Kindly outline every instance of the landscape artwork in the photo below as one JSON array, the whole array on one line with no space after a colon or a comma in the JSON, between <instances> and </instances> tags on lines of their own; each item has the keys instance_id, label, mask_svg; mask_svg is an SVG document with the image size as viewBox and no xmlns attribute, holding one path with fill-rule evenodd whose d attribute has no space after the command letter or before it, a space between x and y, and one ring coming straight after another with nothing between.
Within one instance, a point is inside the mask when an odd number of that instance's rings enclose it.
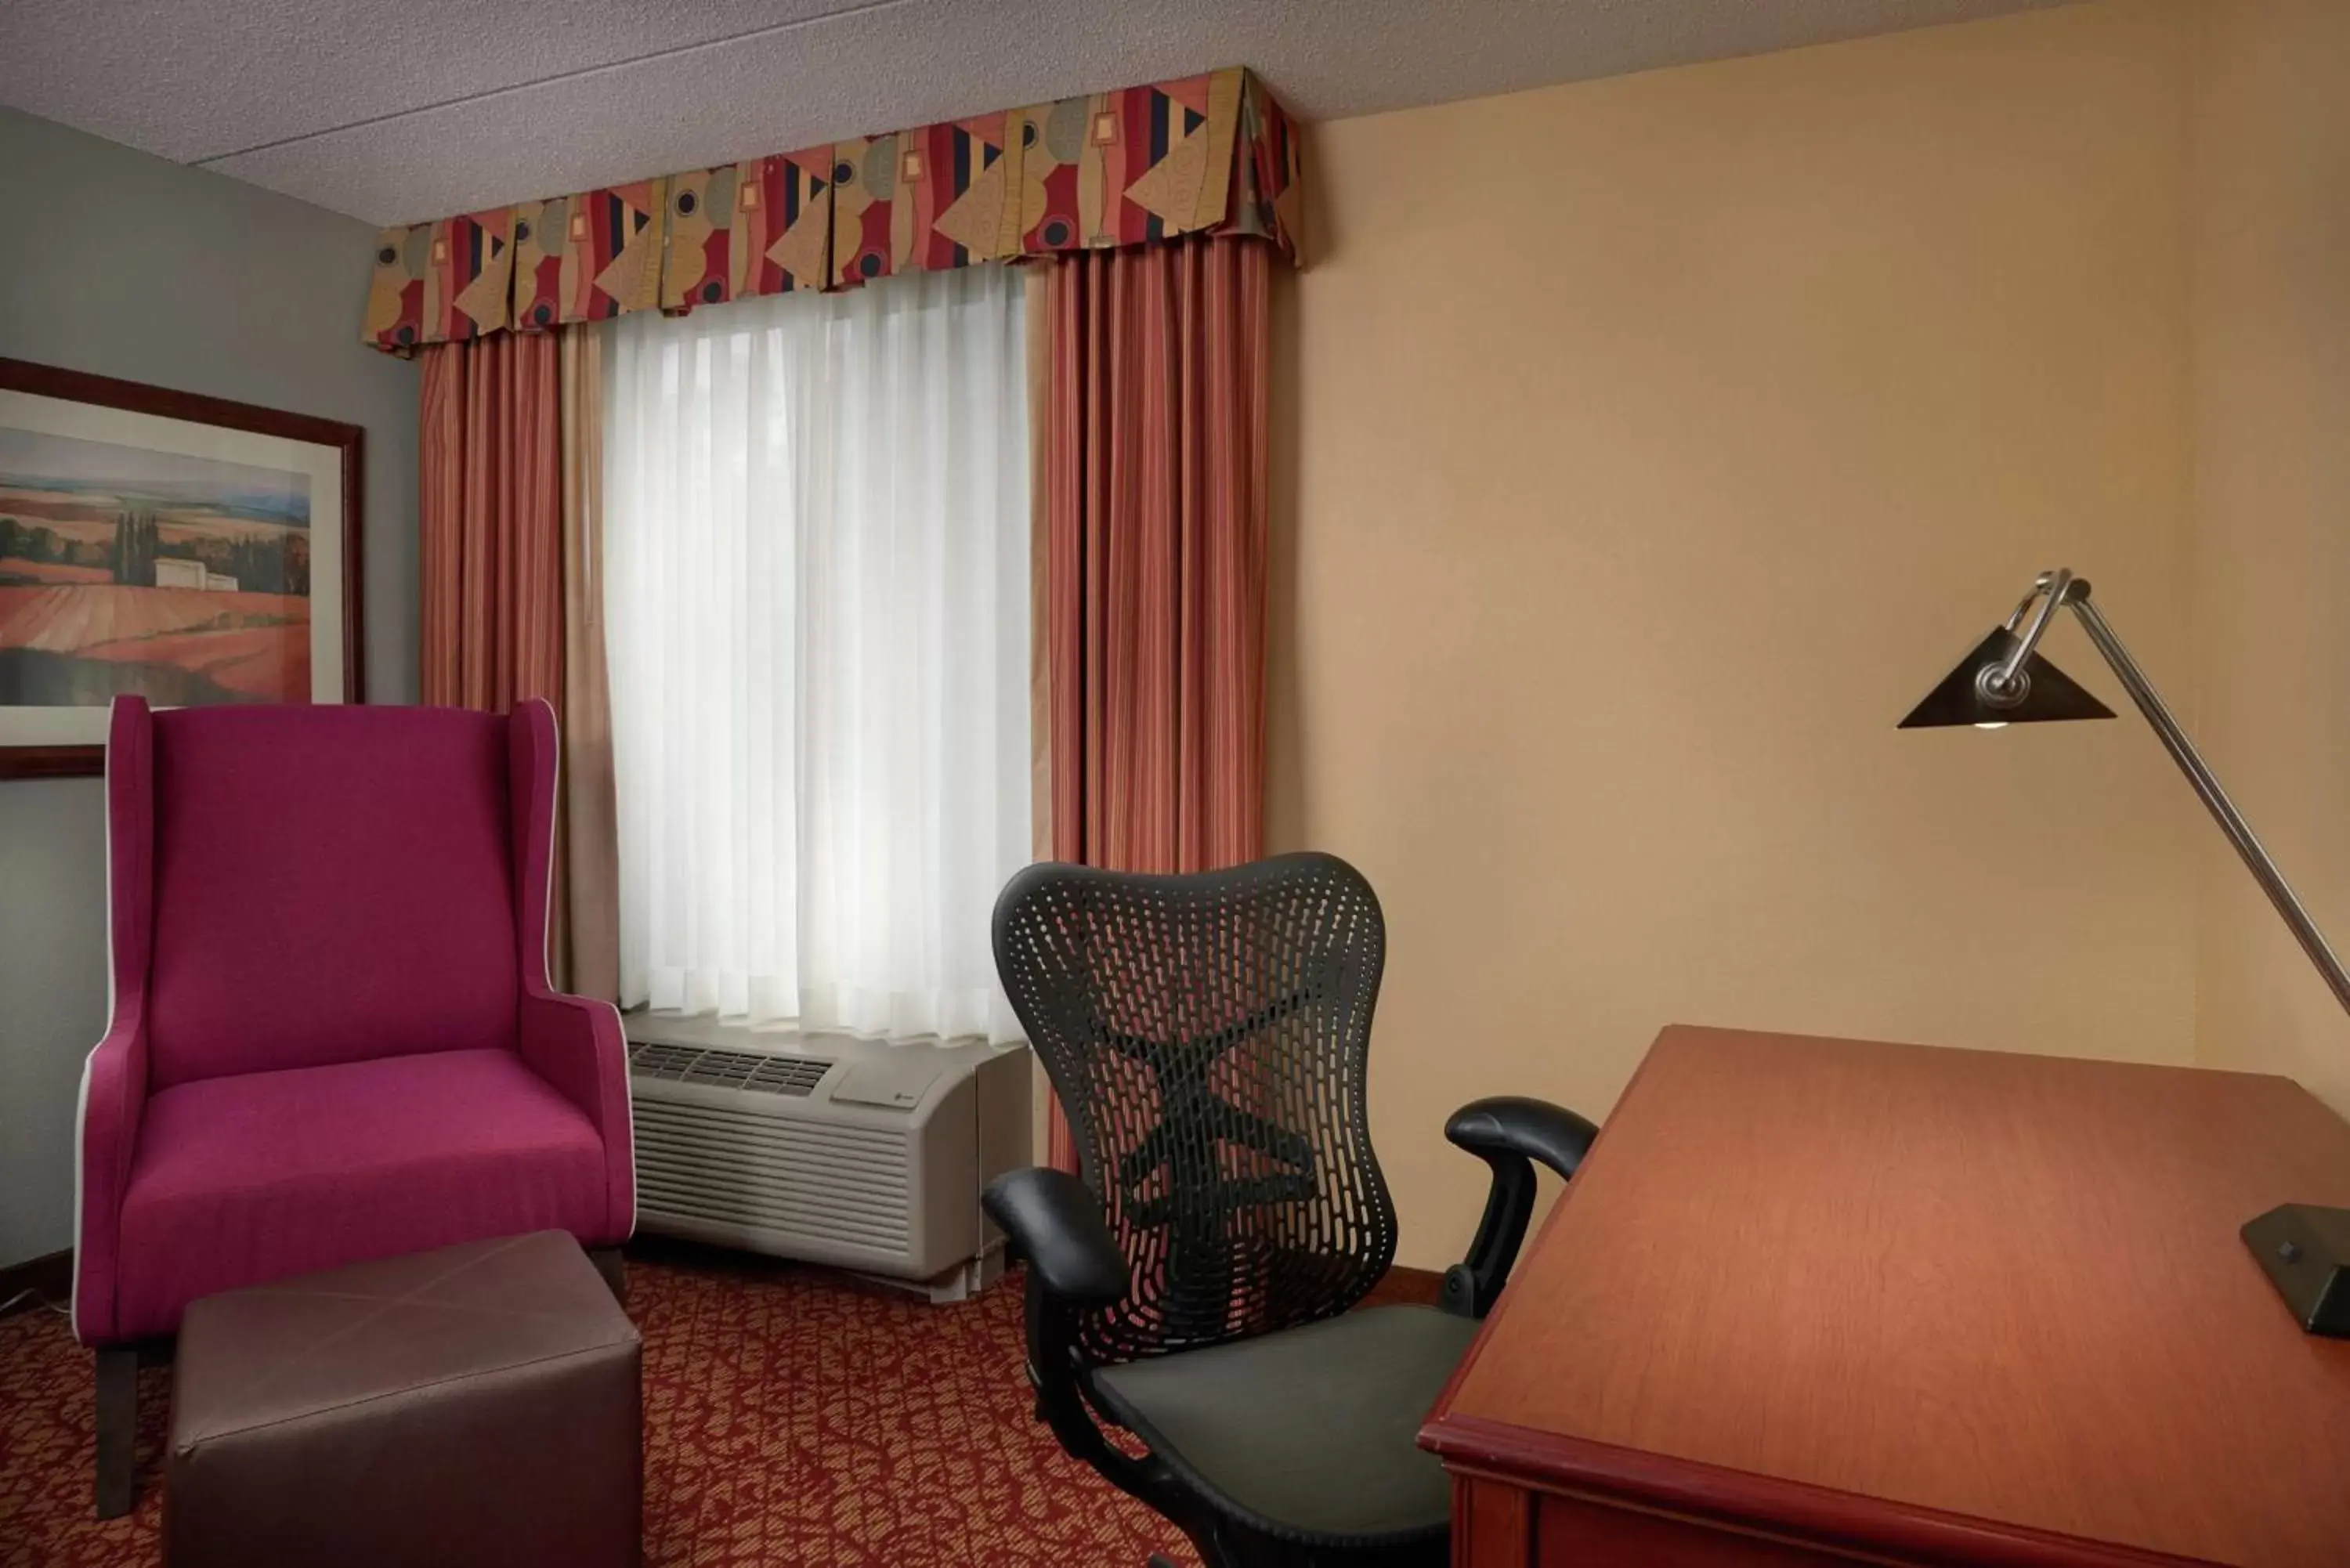
<instances>
[{"instance_id":1,"label":"landscape artwork","mask_svg":"<svg viewBox=\"0 0 2350 1568\"><path fill-rule=\"evenodd\" d=\"M363 701L360 539L363 430L344 421L0 357L0 780L100 774L112 702L134 695L157 709Z\"/></svg>"},{"instance_id":2,"label":"landscape artwork","mask_svg":"<svg viewBox=\"0 0 2350 1568\"><path fill-rule=\"evenodd\" d=\"M310 695L312 476L302 472L0 426L0 706L104 706L117 693L139 693L160 706L307 701Z\"/></svg>"}]
</instances>

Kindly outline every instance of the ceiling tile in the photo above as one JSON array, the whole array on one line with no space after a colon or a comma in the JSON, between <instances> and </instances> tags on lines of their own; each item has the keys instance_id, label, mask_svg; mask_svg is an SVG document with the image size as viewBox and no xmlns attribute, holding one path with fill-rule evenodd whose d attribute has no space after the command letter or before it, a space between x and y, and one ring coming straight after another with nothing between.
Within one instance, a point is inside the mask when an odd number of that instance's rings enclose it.
<instances>
[{"instance_id":1,"label":"ceiling tile","mask_svg":"<svg viewBox=\"0 0 2350 1568\"><path fill-rule=\"evenodd\" d=\"M1302 119L1327 119L2025 9L2058 0L1177 0L1147 6L1097 0L0 0L0 102L382 223L410 221L1234 63L1253 65Z\"/></svg>"},{"instance_id":2,"label":"ceiling tile","mask_svg":"<svg viewBox=\"0 0 2350 1568\"><path fill-rule=\"evenodd\" d=\"M583 5L553 0L30 0L0 4L0 101L185 163L510 87L796 24L838 11L871 8L871 0L603 0Z\"/></svg>"}]
</instances>

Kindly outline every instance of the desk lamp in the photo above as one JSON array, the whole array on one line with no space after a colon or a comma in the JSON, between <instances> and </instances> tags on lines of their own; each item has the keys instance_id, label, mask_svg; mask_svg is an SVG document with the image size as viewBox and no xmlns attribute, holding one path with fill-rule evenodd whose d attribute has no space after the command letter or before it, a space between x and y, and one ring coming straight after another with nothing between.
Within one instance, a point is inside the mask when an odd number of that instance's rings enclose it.
<instances>
[{"instance_id":1,"label":"desk lamp","mask_svg":"<svg viewBox=\"0 0 2350 1568\"><path fill-rule=\"evenodd\" d=\"M2350 975L2156 690L2092 600L2090 583L2062 569L2042 575L2013 612L1986 638L1900 722L1903 729L1964 725L1994 730L2009 723L2112 718L2112 711L2037 654L2037 648L2061 606L2074 615L2345 1009L2350 1011ZM2306 1332L2350 1338L2350 1210L2287 1203L2247 1222L2240 1233Z\"/></svg>"}]
</instances>

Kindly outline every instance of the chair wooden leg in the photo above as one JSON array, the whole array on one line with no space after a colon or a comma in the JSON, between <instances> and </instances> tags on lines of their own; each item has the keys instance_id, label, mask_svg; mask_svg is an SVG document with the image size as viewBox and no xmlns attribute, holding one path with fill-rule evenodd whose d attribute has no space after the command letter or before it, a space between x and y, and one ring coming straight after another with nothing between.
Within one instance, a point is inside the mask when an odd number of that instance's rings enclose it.
<instances>
[{"instance_id":1,"label":"chair wooden leg","mask_svg":"<svg viewBox=\"0 0 2350 1568\"><path fill-rule=\"evenodd\" d=\"M135 1499L135 1443L137 1425L137 1376L140 1355L134 1346L99 1348L96 1359L96 1513L99 1519L118 1518L130 1511Z\"/></svg>"},{"instance_id":2,"label":"chair wooden leg","mask_svg":"<svg viewBox=\"0 0 2350 1568\"><path fill-rule=\"evenodd\" d=\"M625 1309L627 1303L625 1267L621 1250L617 1247L589 1249L588 1255L619 1303Z\"/></svg>"}]
</instances>

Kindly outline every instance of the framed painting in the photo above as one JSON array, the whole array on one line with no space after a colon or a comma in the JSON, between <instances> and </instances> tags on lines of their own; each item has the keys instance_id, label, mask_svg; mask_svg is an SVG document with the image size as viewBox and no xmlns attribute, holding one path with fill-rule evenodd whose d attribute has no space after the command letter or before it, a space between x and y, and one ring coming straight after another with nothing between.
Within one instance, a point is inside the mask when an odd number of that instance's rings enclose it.
<instances>
[{"instance_id":1,"label":"framed painting","mask_svg":"<svg viewBox=\"0 0 2350 1568\"><path fill-rule=\"evenodd\" d=\"M99 774L109 704L115 694L137 693L160 707L238 702L328 702L361 701L361 429L350 424L0 358L0 778Z\"/></svg>"}]
</instances>

